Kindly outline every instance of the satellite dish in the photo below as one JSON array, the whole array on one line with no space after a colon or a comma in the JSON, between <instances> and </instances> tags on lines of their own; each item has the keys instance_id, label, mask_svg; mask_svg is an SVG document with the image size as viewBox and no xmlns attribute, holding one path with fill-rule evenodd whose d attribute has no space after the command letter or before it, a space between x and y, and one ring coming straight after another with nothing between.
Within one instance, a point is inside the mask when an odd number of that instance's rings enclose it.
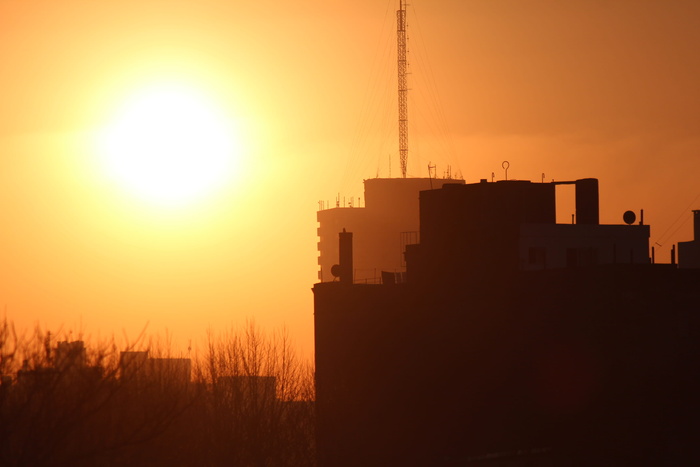
<instances>
[{"instance_id":1,"label":"satellite dish","mask_svg":"<svg viewBox=\"0 0 700 467\"><path fill-rule=\"evenodd\" d=\"M626 211L623 215L623 221L627 224L629 225L633 224L636 220L636 214L632 211Z\"/></svg>"},{"instance_id":2,"label":"satellite dish","mask_svg":"<svg viewBox=\"0 0 700 467\"><path fill-rule=\"evenodd\" d=\"M338 277L341 275L342 271L342 269L340 265L338 264L336 264L331 267L331 273L334 277Z\"/></svg>"}]
</instances>

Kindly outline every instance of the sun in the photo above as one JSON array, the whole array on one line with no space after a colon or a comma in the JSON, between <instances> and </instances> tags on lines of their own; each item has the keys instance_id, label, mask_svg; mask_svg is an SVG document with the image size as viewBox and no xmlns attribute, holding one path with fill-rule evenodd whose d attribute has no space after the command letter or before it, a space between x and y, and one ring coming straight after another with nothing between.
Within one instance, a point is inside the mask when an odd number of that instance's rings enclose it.
<instances>
[{"instance_id":1,"label":"sun","mask_svg":"<svg viewBox=\"0 0 700 467\"><path fill-rule=\"evenodd\" d=\"M196 201L225 185L233 171L237 159L236 132L233 123L212 100L197 90L187 86L162 84L143 89L126 99L113 118L98 135L98 148L102 161L102 165L107 174L120 185L145 201L162 205L178 206Z\"/></svg>"}]
</instances>

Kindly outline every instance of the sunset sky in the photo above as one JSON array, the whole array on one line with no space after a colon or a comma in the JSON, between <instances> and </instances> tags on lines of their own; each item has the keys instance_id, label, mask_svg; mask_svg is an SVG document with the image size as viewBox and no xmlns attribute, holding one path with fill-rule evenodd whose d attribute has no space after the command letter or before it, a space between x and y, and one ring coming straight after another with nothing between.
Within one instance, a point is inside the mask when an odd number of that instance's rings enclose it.
<instances>
[{"instance_id":1,"label":"sunset sky","mask_svg":"<svg viewBox=\"0 0 700 467\"><path fill-rule=\"evenodd\" d=\"M0 301L4 314L21 328L40 325L96 336L166 332L178 342L200 341L208 328L221 328L252 318L264 329L285 326L304 352L313 350L313 283L317 280L316 215L319 200L362 196L362 179L399 175L396 119L395 0L319 1L225 0L169 1L1 0L0 7ZM668 262L672 244L692 239L691 209L700 209L700 28L699 1L603 0L411 0L409 7L409 175L426 177L428 162L474 182L482 178L503 178L502 160L510 161L509 178L536 180L600 178L602 223L621 223L623 211L644 209L658 261ZM158 185L159 164L150 167L133 155L150 148L148 138L135 140L123 147L113 142L143 128L173 137L162 145L173 151L205 139L197 166L185 164L172 185ZM132 153L130 166L114 168L124 153ZM219 166L218 150L234 156ZM152 128L152 119L172 126ZM180 120L178 111L197 118Z\"/></svg>"}]
</instances>

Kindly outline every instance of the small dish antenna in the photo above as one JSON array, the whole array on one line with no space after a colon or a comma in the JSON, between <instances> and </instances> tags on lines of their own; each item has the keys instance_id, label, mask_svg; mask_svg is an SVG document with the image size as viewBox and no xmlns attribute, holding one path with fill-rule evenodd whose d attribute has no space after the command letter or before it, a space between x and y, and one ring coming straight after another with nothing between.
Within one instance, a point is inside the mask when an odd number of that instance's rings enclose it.
<instances>
[{"instance_id":1,"label":"small dish antenna","mask_svg":"<svg viewBox=\"0 0 700 467\"><path fill-rule=\"evenodd\" d=\"M334 264L331 268L331 273L334 277L339 278L342 273L342 269L340 265L338 264Z\"/></svg>"},{"instance_id":2,"label":"small dish antenna","mask_svg":"<svg viewBox=\"0 0 700 467\"><path fill-rule=\"evenodd\" d=\"M623 220L626 224L631 225L636 221L636 214L632 211L627 210L623 215Z\"/></svg>"}]
</instances>

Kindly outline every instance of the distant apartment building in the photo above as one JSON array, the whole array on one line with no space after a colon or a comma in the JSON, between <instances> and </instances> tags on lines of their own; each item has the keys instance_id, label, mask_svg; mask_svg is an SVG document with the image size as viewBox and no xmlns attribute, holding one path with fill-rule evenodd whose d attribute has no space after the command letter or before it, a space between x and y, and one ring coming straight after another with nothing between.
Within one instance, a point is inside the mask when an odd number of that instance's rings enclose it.
<instances>
[{"instance_id":1,"label":"distant apartment building","mask_svg":"<svg viewBox=\"0 0 700 467\"><path fill-rule=\"evenodd\" d=\"M54 366L59 369L67 369L71 368L76 369L85 367L87 363L87 354L84 342L80 340L78 341L62 341L58 342L53 356L54 362Z\"/></svg>"},{"instance_id":2,"label":"distant apartment building","mask_svg":"<svg viewBox=\"0 0 700 467\"><path fill-rule=\"evenodd\" d=\"M130 382L142 382L189 383L191 380L191 359L187 358L175 358L149 357L149 351L123 351L120 355L120 377L123 381Z\"/></svg>"},{"instance_id":3,"label":"distant apartment building","mask_svg":"<svg viewBox=\"0 0 700 467\"><path fill-rule=\"evenodd\" d=\"M9 375L3 378L3 384L9 387L16 382L15 390L24 391L32 391L58 387L79 389L81 385L94 383L103 376L103 368L99 365L91 365L88 360L85 344L82 340L57 342L53 349L47 339L45 350L44 359L37 361L24 360L23 364L16 374L16 381Z\"/></svg>"},{"instance_id":4,"label":"distant apartment building","mask_svg":"<svg viewBox=\"0 0 700 467\"><path fill-rule=\"evenodd\" d=\"M319 256L318 260L319 268L318 279L322 282L333 281L332 267L338 260L338 233L344 229L353 233L354 257L353 280L369 283L380 281L382 271L398 274L405 272L405 264L403 253L405 245L418 242L419 220L419 193L424 190L438 189L448 183L464 184L463 180L448 178L437 179L431 178L377 178L364 180L364 206L359 207L359 202L345 202L338 199L335 207L319 210L317 214L319 240L318 245Z\"/></svg>"}]
</instances>

